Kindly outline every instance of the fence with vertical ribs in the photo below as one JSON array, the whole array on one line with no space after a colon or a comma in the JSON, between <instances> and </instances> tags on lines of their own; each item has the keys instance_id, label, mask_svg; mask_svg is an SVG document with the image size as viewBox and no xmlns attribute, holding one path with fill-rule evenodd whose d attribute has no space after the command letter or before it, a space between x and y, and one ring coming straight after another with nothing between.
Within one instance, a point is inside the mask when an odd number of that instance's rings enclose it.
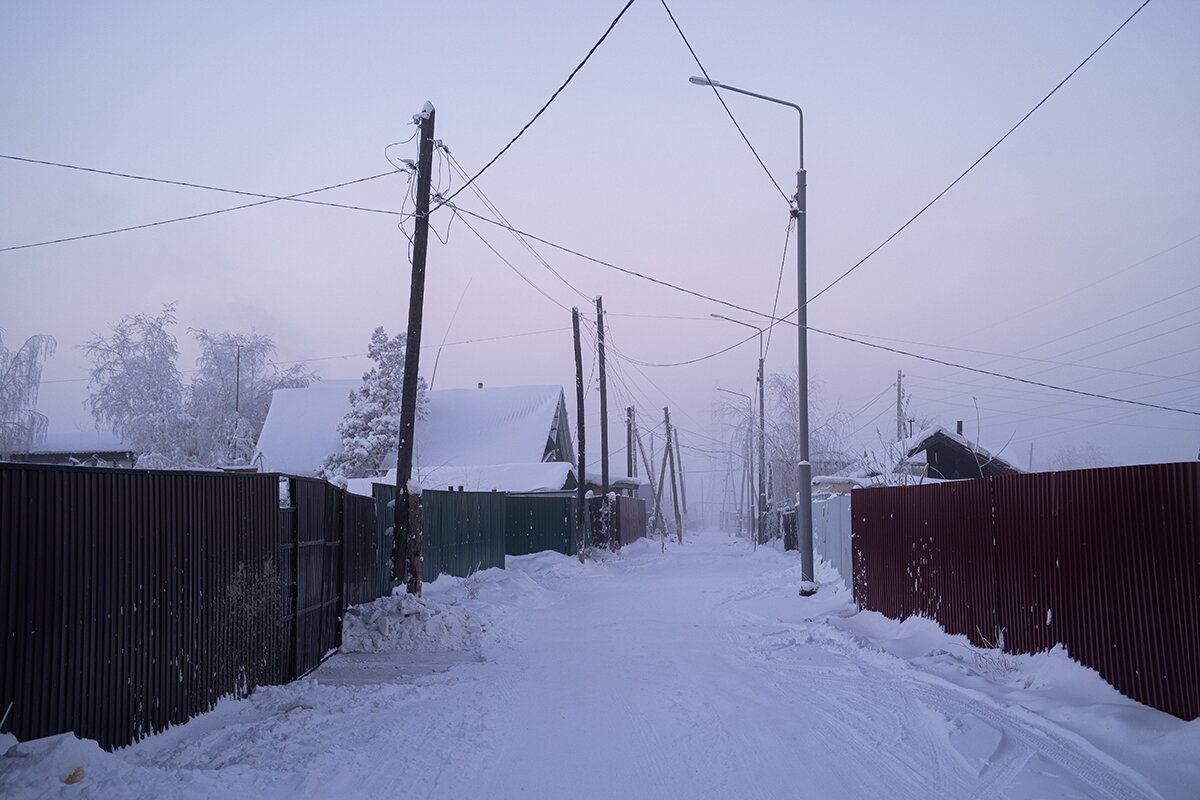
<instances>
[{"instance_id":1,"label":"fence with vertical ribs","mask_svg":"<svg viewBox=\"0 0 1200 800\"><path fill-rule=\"evenodd\" d=\"M8 714L2 729L23 740L72 731L111 750L211 709L221 696L246 693L258 685L284 683L313 668L340 640L339 616L347 603L374 599L376 527L372 502L349 498L326 482L281 476L0 464L0 715Z\"/></svg>"},{"instance_id":2,"label":"fence with vertical ribs","mask_svg":"<svg viewBox=\"0 0 1200 800\"><path fill-rule=\"evenodd\" d=\"M852 493L854 594L863 607L897 618L920 614L935 620L950 633L967 635L976 646L1000 646L1012 653L1034 653L1061 643L1073 658L1094 669L1122 693L1187 720L1200 716L1200 462L1008 476L928 485L857 490Z\"/></svg>"}]
</instances>

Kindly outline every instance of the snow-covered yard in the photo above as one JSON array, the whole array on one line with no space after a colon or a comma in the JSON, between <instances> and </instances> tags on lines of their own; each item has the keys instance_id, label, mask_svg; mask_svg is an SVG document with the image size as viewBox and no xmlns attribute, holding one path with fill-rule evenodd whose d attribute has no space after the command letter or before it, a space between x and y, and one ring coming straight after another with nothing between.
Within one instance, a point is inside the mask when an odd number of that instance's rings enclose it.
<instances>
[{"instance_id":1,"label":"snow-covered yard","mask_svg":"<svg viewBox=\"0 0 1200 800\"><path fill-rule=\"evenodd\" d=\"M1193 798L1200 794L1200 720L1188 723L1128 700L1060 651L1020 658L978 650L919 618L900 623L855 608L832 568L819 564L820 592L800 598L797 555L713 533L699 533L680 544L640 541L616 555L602 554L585 564L552 552L508 559L508 570L488 570L465 579L444 577L426 588L425 598L389 597L348 614L345 647L308 679L288 686L261 689L245 701L228 700L201 718L111 754L68 736L14 745L11 737L0 738L0 792L4 797L259 798L496 797L761 798Z\"/></svg>"}]
</instances>

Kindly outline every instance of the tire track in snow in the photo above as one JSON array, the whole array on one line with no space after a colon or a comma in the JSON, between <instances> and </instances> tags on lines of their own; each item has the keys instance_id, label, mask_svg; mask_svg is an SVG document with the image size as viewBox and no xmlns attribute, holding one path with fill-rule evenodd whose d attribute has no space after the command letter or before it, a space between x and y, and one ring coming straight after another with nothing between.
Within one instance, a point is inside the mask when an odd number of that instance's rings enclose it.
<instances>
[{"instance_id":1,"label":"tire track in snow","mask_svg":"<svg viewBox=\"0 0 1200 800\"><path fill-rule=\"evenodd\" d=\"M820 628L811 631L810 638L814 642L855 660L868 680L892 685L895 692L907 694L928 708L950 719L975 718L999 731L1012 744L997 749L972 788L971 796L1005 796L1004 791L1017 779L1033 756L1041 757L1081 782L1097 800L1163 799L1141 777L1079 737L1044 720L1032 712L999 706L991 698L945 681L915 668L899 657L864 646L858 637L822 623ZM870 661L882 661L891 669L886 670Z\"/></svg>"}]
</instances>

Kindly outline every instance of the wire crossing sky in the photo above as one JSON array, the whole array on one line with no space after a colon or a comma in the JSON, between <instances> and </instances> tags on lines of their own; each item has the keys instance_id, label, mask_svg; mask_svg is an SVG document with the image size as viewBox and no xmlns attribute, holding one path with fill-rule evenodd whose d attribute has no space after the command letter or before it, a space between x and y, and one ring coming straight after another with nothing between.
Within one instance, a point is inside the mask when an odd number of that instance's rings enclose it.
<instances>
[{"instance_id":1,"label":"wire crossing sky","mask_svg":"<svg viewBox=\"0 0 1200 800\"><path fill-rule=\"evenodd\" d=\"M715 387L751 393L757 352L753 337L708 315L715 312L770 325L780 292L795 284L778 196L796 169L795 119L764 103L722 106L686 80L698 71L805 107L810 285L832 287L871 246L870 265L810 310L814 331L855 331L854 341L810 338L810 363L823 407L880 414L876 398L902 368L923 374L911 384L913 413L946 424L979 417L971 438L1021 454L1095 443L1117 463L1195 458L1199 312L1187 292L1195 283L1200 213L1200 57L1189 34L1200 28L1200 9L1181 0L1006 4L1004 8L968 8L946 0L903 9L882 1L832 8L757 1L743 7L613 2L585 8L475 2L403 9L369 1L346 10L300 5L285 17L221 0L200 8L87 7L66 18L37 7L10 8L0 29L0 99L8 113L0 130L1 268L7 280L0 313L7 342L46 332L60 341L40 399L55 431L89 427L78 378L87 367L77 346L124 315L177 303L185 362L188 327L262 331L274 336L280 362L362 352L373 327L403 328L410 179L388 180L416 150L409 122L427 99L438 108L438 136L454 149L436 161L435 189L457 209L438 215L429 264L426 317L430 341L465 342L439 358L438 387L572 382L570 336L526 334L566 328L564 309L601 294L629 393L707 437ZM767 372L794 371L795 344L780 336L768 351ZM328 378L359 377L362 358L318 361ZM235 214L212 206L213 190L248 197ZM959 349L951 360L976 372L934 362L933 346ZM496 225L535 233L531 240L489 234ZM862 345L897 340L930 344L884 350ZM645 375L641 364L681 364ZM1074 400L1045 386L1078 389Z\"/></svg>"}]
</instances>

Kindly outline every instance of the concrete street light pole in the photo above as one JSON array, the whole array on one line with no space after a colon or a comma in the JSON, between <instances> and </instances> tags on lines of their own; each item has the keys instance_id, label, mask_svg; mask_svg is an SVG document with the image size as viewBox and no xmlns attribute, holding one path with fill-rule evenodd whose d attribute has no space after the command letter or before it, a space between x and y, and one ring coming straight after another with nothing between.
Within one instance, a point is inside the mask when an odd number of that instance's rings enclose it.
<instances>
[{"instance_id":1,"label":"concrete street light pole","mask_svg":"<svg viewBox=\"0 0 1200 800\"><path fill-rule=\"evenodd\" d=\"M797 190L793 200L791 213L797 222L798 318L798 446L797 450L798 486L796 505L798 545L801 553L801 595L814 594L812 530L812 472L809 448L807 341L806 238L806 176L803 153L803 112L800 106L790 102L720 83L713 80L693 76L689 79L691 83L745 95L795 109L799 118L799 164L797 172Z\"/></svg>"},{"instance_id":2,"label":"concrete street light pole","mask_svg":"<svg viewBox=\"0 0 1200 800\"><path fill-rule=\"evenodd\" d=\"M755 516L758 521L752 528L752 538L755 551L761 538L763 510L761 505L753 502L754 467L752 453L753 446L752 444L754 423L753 414L753 400L750 396L740 392L717 387L716 391L738 396L747 400L747 424L748 436L746 446L747 451L745 457L747 469L749 473L749 493L748 502L752 503L758 508ZM740 534L741 525L739 513L739 521L738 530Z\"/></svg>"},{"instance_id":3,"label":"concrete street light pole","mask_svg":"<svg viewBox=\"0 0 1200 800\"><path fill-rule=\"evenodd\" d=\"M764 382L765 378L764 367L763 339L764 329L749 323L712 312L711 317L727 321L757 330L759 335L758 381L759 425L758 450L758 488L759 496L757 525L758 541L764 541L766 513L768 509L766 489L765 448L765 399Z\"/></svg>"}]
</instances>

